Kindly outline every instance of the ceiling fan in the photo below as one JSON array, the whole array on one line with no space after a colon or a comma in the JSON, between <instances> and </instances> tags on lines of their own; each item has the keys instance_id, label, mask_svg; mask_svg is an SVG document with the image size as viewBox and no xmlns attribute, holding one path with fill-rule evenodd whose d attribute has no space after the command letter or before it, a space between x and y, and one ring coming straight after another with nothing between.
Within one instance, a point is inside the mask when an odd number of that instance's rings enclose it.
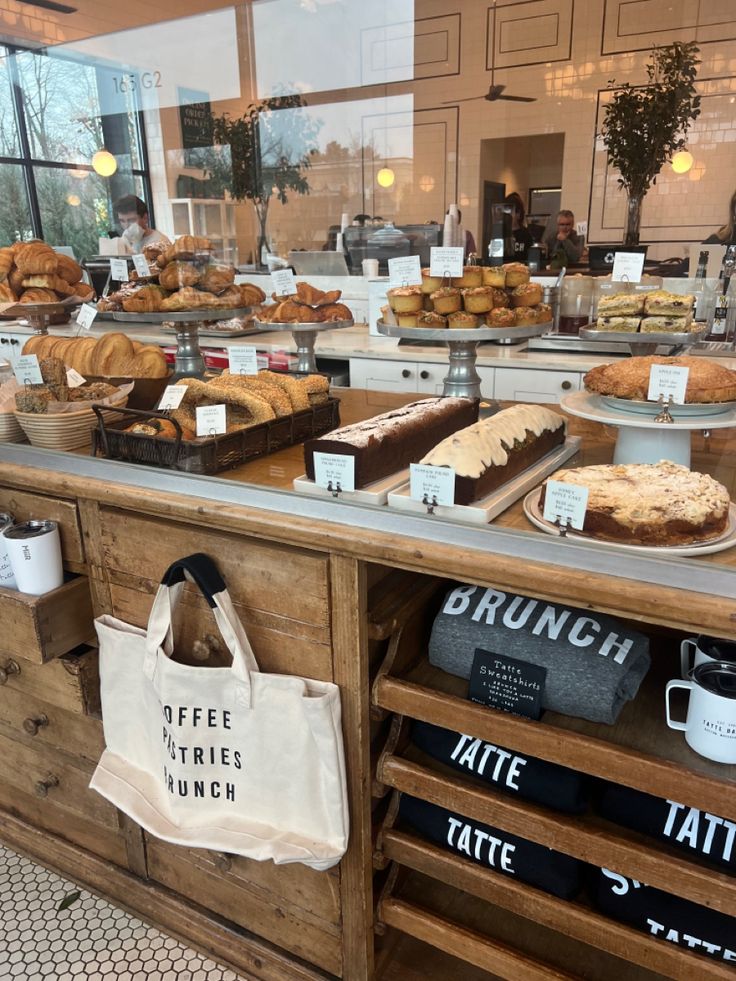
<instances>
[{"instance_id":1,"label":"ceiling fan","mask_svg":"<svg viewBox=\"0 0 736 981\"><path fill-rule=\"evenodd\" d=\"M482 99L489 102L493 102L501 100L524 103L530 103L538 100L533 97L528 97L503 94L507 86L494 84L494 75L495 69L492 62L491 73L491 80L488 92L483 95L462 99L456 99L442 104L455 104L460 102L471 101ZM496 4L494 1L493 6L493 43L495 52L496 24Z\"/></svg>"}]
</instances>

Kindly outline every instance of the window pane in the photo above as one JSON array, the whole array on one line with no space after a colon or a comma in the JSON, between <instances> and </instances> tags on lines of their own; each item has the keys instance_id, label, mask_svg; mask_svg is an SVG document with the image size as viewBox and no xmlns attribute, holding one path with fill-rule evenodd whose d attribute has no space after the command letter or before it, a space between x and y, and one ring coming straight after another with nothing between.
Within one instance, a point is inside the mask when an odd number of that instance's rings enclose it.
<instances>
[{"instance_id":1,"label":"window pane","mask_svg":"<svg viewBox=\"0 0 736 981\"><path fill-rule=\"evenodd\" d=\"M78 259L98 253L98 237L106 235L110 227L110 207L107 181L92 172L63 170L54 168L34 167L34 174L40 207L43 238L53 246L63 245L72 247Z\"/></svg>"},{"instance_id":2,"label":"window pane","mask_svg":"<svg viewBox=\"0 0 736 981\"><path fill-rule=\"evenodd\" d=\"M5 48L0 47L0 155L18 157L20 153L19 142L9 72L9 64L7 52Z\"/></svg>"},{"instance_id":3,"label":"window pane","mask_svg":"<svg viewBox=\"0 0 736 981\"><path fill-rule=\"evenodd\" d=\"M0 245L6 245L17 240L32 237L32 227L30 211L22 167L18 165L8 164L0 164Z\"/></svg>"}]
</instances>

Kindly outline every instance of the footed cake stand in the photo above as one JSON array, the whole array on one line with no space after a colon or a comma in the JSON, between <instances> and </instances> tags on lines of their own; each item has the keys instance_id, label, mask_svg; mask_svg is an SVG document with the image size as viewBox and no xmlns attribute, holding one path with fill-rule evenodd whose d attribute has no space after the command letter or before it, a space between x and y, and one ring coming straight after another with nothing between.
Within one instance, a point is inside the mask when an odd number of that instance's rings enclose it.
<instances>
[{"instance_id":1,"label":"footed cake stand","mask_svg":"<svg viewBox=\"0 0 736 981\"><path fill-rule=\"evenodd\" d=\"M84 302L80 299L68 301L60 301L56 303L42 303L26 304L16 303L4 309L2 314L24 320L37 334L48 334L48 327L56 318L65 317L64 321L55 321L59 323L68 321L73 307Z\"/></svg>"},{"instance_id":2,"label":"footed cake stand","mask_svg":"<svg viewBox=\"0 0 736 981\"><path fill-rule=\"evenodd\" d=\"M700 329L682 332L630 332L597 330L591 325L580 328L579 337L588 341L596 341L602 344L615 342L628 344L631 356L641 356L654 355L658 347L670 347L670 356L675 355L692 346L704 338L707 328L703 323Z\"/></svg>"},{"instance_id":3,"label":"footed cake stand","mask_svg":"<svg viewBox=\"0 0 736 981\"><path fill-rule=\"evenodd\" d=\"M438 343L446 343L449 349L449 371L444 380L443 396L481 398L481 379L476 370L477 346L481 341L519 340L542 335L550 328L551 322L526 326L503 328L482 327L465 329L401 327L387 324L382 320L378 320L377 327L380 334L392 337L431 341Z\"/></svg>"},{"instance_id":4,"label":"footed cake stand","mask_svg":"<svg viewBox=\"0 0 736 981\"><path fill-rule=\"evenodd\" d=\"M291 331L297 347L297 365L294 370L298 373L313 374L318 372L315 354L315 345L316 337L319 332L349 327L354 325L354 320L349 320L315 323L271 322L260 322L256 320L254 324L262 332L269 332L285 330Z\"/></svg>"},{"instance_id":5,"label":"footed cake stand","mask_svg":"<svg viewBox=\"0 0 736 981\"><path fill-rule=\"evenodd\" d=\"M617 427L618 431L613 462L617 464L644 463L656 463L664 459L689 467L691 458L691 431L736 427L736 403L725 403L726 408L713 414L706 405L699 414L692 404L685 406L671 405L668 409L671 421L659 421L660 405L651 402L651 413L642 412L639 402L634 410L623 409L606 404L604 397L583 390L561 397L560 406L571 415Z\"/></svg>"}]
</instances>

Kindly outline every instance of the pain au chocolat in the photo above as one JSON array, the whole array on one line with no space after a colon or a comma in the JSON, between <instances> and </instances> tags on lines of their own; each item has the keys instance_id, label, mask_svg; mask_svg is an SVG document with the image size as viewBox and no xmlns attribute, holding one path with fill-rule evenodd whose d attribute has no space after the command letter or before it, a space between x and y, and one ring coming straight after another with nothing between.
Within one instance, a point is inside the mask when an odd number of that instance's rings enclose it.
<instances>
[{"instance_id":1,"label":"pain au chocolat","mask_svg":"<svg viewBox=\"0 0 736 981\"><path fill-rule=\"evenodd\" d=\"M631 358L610 364L600 365L590 370L584 377L584 385L586 390L600 394L625 399L647 401L650 371L653 365L668 365L676 367L687 367L689 370L685 402L690 403L718 403L736 400L736 372L710 359L698 357L669 357L648 356Z\"/></svg>"},{"instance_id":2,"label":"pain au chocolat","mask_svg":"<svg viewBox=\"0 0 736 981\"><path fill-rule=\"evenodd\" d=\"M708 475L692 471L683 466L666 461L655 464L600 465L556 471L550 479L588 488L588 499L583 532L597 538L628 544L663 546L687 545L697 542L706 542L721 535L727 528L730 501L727 489ZM540 500L540 508L544 505L546 482Z\"/></svg>"}]
</instances>

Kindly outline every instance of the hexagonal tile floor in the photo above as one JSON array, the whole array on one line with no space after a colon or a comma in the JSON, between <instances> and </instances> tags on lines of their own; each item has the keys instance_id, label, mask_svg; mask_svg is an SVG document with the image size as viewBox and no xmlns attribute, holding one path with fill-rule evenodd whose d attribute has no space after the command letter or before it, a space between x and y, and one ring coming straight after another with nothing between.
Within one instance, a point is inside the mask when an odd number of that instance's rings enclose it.
<instances>
[{"instance_id":1,"label":"hexagonal tile floor","mask_svg":"<svg viewBox=\"0 0 736 981\"><path fill-rule=\"evenodd\" d=\"M4 981L158 981L247 981L235 973L63 878L0 845L0 978Z\"/></svg>"}]
</instances>

